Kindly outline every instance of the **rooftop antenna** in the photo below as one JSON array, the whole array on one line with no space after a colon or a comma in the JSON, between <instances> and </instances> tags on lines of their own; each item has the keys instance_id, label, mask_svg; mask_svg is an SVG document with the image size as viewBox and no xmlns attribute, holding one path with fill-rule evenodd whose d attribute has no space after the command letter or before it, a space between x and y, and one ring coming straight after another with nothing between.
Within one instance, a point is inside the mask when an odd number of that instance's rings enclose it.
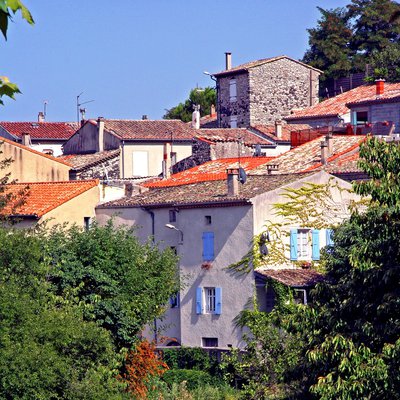
<instances>
[{"instance_id":1,"label":"rooftop antenna","mask_svg":"<svg viewBox=\"0 0 400 400\"><path fill-rule=\"evenodd\" d=\"M81 106L88 103L93 102L96 100L91 100L84 102L80 103L79 100L80 96L85 92L81 92L76 98L77 115L77 122L79 127L79 120L80 106Z\"/></svg>"},{"instance_id":2,"label":"rooftop antenna","mask_svg":"<svg viewBox=\"0 0 400 400\"><path fill-rule=\"evenodd\" d=\"M44 100L43 104L44 102L43 111L44 109L43 114L45 120L46 118L47 112L47 108L48 100Z\"/></svg>"}]
</instances>

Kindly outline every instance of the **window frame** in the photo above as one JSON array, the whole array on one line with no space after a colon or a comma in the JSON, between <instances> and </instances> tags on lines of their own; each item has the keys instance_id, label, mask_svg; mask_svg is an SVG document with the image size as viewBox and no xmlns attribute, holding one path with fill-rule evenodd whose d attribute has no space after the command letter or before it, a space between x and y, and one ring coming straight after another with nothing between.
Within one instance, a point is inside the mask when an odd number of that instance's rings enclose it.
<instances>
[{"instance_id":1,"label":"window frame","mask_svg":"<svg viewBox=\"0 0 400 400\"><path fill-rule=\"evenodd\" d=\"M203 290L204 309L204 313L207 314L215 314L216 310L216 288L214 287L204 287Z\"/></svg>"},{"instance_id":2,"label":"window frame","mask_svg":"<svg viewBox=\"0 0 400 400\"><path fill-rule=\"evenodd\" d=\"M236 78L231 78L229 81L229 98L231 103L236 102L237 100L237 82Z\"/></svg>"}]
</instances>

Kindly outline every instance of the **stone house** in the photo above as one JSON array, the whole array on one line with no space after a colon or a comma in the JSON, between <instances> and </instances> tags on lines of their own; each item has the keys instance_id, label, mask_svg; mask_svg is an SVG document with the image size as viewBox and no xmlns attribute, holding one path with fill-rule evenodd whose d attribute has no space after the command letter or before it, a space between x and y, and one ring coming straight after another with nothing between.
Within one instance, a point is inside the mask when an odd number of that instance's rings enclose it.
<instances>
[{"instance_id":1,"label":"stone house","mask_svg":"<svg viewBox=\"0 0 400 400\"><path fill-rule=\"evenodd\" d=\"M39 224L46 222L47 226L52 226L56 224L75 224L81 227L88 228L92 219L95 215L95 207L99 201L99 180L83 181L45 182L32 182L7 185L5 193L14 195L15 199L8 203L6 207L1 210L2 215L9 217L16 227L23 228L31 228ZM24 201L20 204L21 197Z\"/></svg>"},{"instance_id":2,"label":"stone house","mask_svg":"<svg viewBox=\"0 0 400 400\"><path fill-rule=\"evenodd\" d=\"M400 89L400 83L388 83L384 84L383 81L378 81L374 84L363 85L331 98L329 98L311 107L295 111L284 119L291 124L302 124L306 123L314 127L345 125L352 125L354 128L364 126L368 122L374 123L380 121L391 121L395 123L398 131L399 121L399 114L394 103ZM374 107L370 108L373 100L377 100ZM348 106L350 106L352 104L353 114ZM378 103L380 104L377 108L375 107ZM386 106L381 106L386 103Z\"/></svg>"},{"instance_id":3,"label":"stone house","mask_svg":"<svg viewBox=\"0 0 400 400\"><path fill-rule=\"evenodd\" d=\"M1 148L0 160L12 159L12 161L6 168L2 170L3 175L10 174L10 181L15 180L19 182L39 182L64 181L69 179L69 172L72 166L67 162L62 160L35 150L30 147L25 146L3 137L0 141L0 150Z\"/></svg>"},{"instance_id":4,"label":"stone house","mask_svg":"<svg viewBox=\"0 0 400 400\"><path fill-rule=\"evenodd\" d=\"M232 127L231 128L270 124L287 116L293 109L304 108L318 103L319 77L321 71L298 61L285 56L281 56L249 62L235 67L231 66L231 54L226 52L226 70L212 75L216 79L217 91L217 104L218 126L222 128Z\"/></svg>"},{"instance_id":5,"label":"stone house","mask_svg":"<svg viewBox=\"0 0 400 400\"><path fill-rule=\"evenodd\" d=\"M193 131L190 127L181 121L175 120L113 120L100 118L96 121L90 120L85 122L80 128L63 146L64 155L88 154L119 149L119 179L156 176L162 173L165 175L169 174L171 166L182 159L191 156Z\"/></svg>"},{"instance_id":6,"label":"stone house","mask_svg":"<svg viewBox=\"0 0 400 400\"><path fill-rule=\"evenodd\" d=\"M249 174L244 184L238 183L238 168L229 168L225 179L200 181L192 183L151 189L147 192L101 205L96 208L96 218L101 225L114 216L116 224L124 224L137 227L136 233L143 242L150 236L164 248L170 247L179 254L182 285L180 293L172 299L163 319L155 323L162 332L156 337L160 340L161 335L167 337L160 344L210 347L224 349L235 347L244 348L243 331L236 325L234 320L242 310L249 306L249 300L257 292L260 307L265 311L266 297L265 282L271 274L281 279L291 275L291 286L303 290L312 286L319 279L313 270L296 270L295 274L286 271L295 269L288 251L286 262L278 268L279 272L269 272L269 268L262 268L256 275L252 273L241 275L228 270L228 266L242 259L249 251L254 235L264 232L266 219L275 218L273 204L283 201L282 194L286 187L299 187L307 182L327 184L333 179L339 186L349 188L350 184L321 171L316 173L269 175L257 176ZM313 237L313 244L301 242L302 255L310 258L319 255L319 250L327 244L327 234L323 231L316 231L310 227L299 232L298 237ZM345 201L346 195L332 186L333 196L339 201ZM292 226L290 230L299 230L298 226ZM153 338L154 333L147 333Z\"/></svg>"},{"instance_id":7,"label":"stone house","mask_svg":"<svg viewBox=\"0 0 400 400\"><path fill-rule=\"evenodd\" d=\"M0 136L10 140L21 144L43 153L54 156L58 156L62 154L62 146L75 132L78 128L78 124L71 122L44 122L40 117L38 122L0 122Z\"/></svg>"}]
</instances>

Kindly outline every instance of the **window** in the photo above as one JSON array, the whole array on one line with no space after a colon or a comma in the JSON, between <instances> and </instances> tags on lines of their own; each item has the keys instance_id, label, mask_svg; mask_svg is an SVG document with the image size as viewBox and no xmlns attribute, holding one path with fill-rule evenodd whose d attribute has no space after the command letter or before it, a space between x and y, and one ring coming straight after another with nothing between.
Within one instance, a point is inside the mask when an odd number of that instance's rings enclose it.
<instances>
[{"instance_id":1,"label":"window","mask_svg":"<svg viewBox=\"0 0 400 400\"><path fill-rule=\"evenodd\" d=\"M210 261L214 260L214 232L203 232L202 238L203 244L203 251L202 255L203 257L203 261Z\"/></svg>"},{"instance_id":2,"label":"window","mask_svg":"<svg viewBox=\"0 0 400 400\"><path fill-rule=\"evenodd\" d=\"M302 289L294 289L293 296L295 303L299 304L303 304L306 305L307 303L307 295L306 290Z\"/></svg>"},{"instance_id":3,"label":"window","mask_svg":"<svg viewBox=\"0 0 400 400\"><path fill-rule=\"evenodd\" d=\"M211 225L212 221L212 217L208 215L206 216L205 217L205 224L207 225Z\"/></svg>"},{"instance_id":4,"label":"window","mask_svg":"<svg viewBox=\"0 0 400 400\"><path fill-rule=\"evenodd\" d=\"M218 347L218 338L209 338L203 337L202 340L202 347Z\"/></svg>"},{"instance_id":5,"label":"window","mask_svg":"<svg viewBox=\"0 0 400 400\"><path fill-rule=\"evenodd\" d=\"M132 176L135 177L144 177L149 175L149 171L148 152L146 151L133 151L132 156Z\"/></svg>"},{"instance_id":6,"label":"window","mask_svg":"<svg viewBox=\"0 0 400 400\"><path fill-rule=\"evenodd\" d=\"M236 79L234 78L230 80L229 85L230 102L236 102L237 100L237 88Z\"/></svg>"},{"instance_id":7,"label":"window","mask_svg":"<svg viewBox=\"0 0 400 400\"><path fill-rule=\"evenodd\" d=\"M173 253L173 254L177 255L177 247L175 246L170 246L170 248Z\"/></svg>"},{"instance_id":8,"label":"window","mask_svg":"<svg viewBox=\"0 0 400 400\"><path fill-rule=\"evenodd\" d=\"M313 260L316 261L320 259L319 230L305 229L292 229L290 233L290 259L293 261L309 261Z\"/></svg>"},{"instance_id":9,"label":"window","mask_svg":"<svg viewBox=\"0 0 400 400\"><path fill-rule=\"evenodd\" d=\"M365 125L368 121L368 111L353 111L351 115L352 121L352 125Z\"/></svg>"},{"instance_id":10,"label":"window","mask_svg":"<svg viewBox=\"0 0 400 400\"><path fill-rule=\"evenodd\" d=\"M196 290L196 314L215 314L220 315L222 312L222 288L218 287L198 287Z\"/></svg>"},{"instance_id":11,"label":"window","mask_svg":"<svg viewBox=\"0 0 400 400\"><path fill-rule=\"evenodd\" d=\"M90 229L91 221L91 217L84 217L84 228L86 231Z\"/></svg>"},{"instance_id":12,"label":"window","mask_svg":"<svg viewBox=\"0 0 400 400\"><path fill-rule=\"evenodd\" d=\"M169 222L176 222L176 216L177 212L174 210L169 210Z\"/></svg>"},{"instance_id":13,"label":"window","mask_svg":"<svg viewBox=\"0 0 400 400\"><path fill-rule=\"evenodd\" d=\"M177 292L172 296L170 298L170 307L173 308L179 308L180 304L180 294L181 293Z\"/></svg>"},{"instance_id":14,"label":"window","mask_svg":"<svg viewBox=\"0 0 400 400\"><path fill-rule=\"evenodd\" d=\"M230 128L237 128L237 116L235 115L231 115L230 118Z\"/></svg>"}]
</instances>

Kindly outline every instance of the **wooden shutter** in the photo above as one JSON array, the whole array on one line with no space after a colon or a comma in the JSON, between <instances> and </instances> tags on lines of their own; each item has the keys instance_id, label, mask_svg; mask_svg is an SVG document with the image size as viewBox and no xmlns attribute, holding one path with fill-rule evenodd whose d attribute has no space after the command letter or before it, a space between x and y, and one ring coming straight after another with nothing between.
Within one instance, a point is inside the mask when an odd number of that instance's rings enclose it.
<instances>
[{"instance_id":1,"label":"wooden shutter","mask_svg":"<svg viewBox=\"0 0 400 400\"><path fill-rule=\"evenodd\" d=\"M297 241L297 229L292 229L290 232L290 259L294 261L297 260L298 256Z\"/></svg>"},{"instance_id":2,"label":"wooden shutter","mask_svg":"<svg viewBox=\"0 0 400 400\"><path fill-rule=\"evenodd\" d=\"M201 287L197 287L196 290L196 314L202 314L203 308L203 288Z\"/></svg>"},{"instance_id":3,"label":"wooden shutter","mask_svg":"<svg viewBox=\"0 0 400 400\"><path fill-rule=\"evenodd\" d=\"M318 230L312 230L312 260L320 260L320 252L319 233L320 231Z\"/></svg>"},{"instance_id":4,"label":"wooden shutter","mask_svg":"<svg viewBox=\"0 0 400 400\"><path fill-rule=\"evenodd\" d=\"M203 232L202 238L203 240L203 261L210 261L214 260L214 232Z\"/></svg>"},{"instance_id":5,"label":"wooden shutter","mask_svg":"<svg viewBox=\"0 0 400 400\"><path fill-rule=\"evenodd\" d=\"M222 312L222 288L220 287L216 287L215 290L215 294L216 298L215 313L216 314L220 315Z\"/></svg>"}]
</instances>

